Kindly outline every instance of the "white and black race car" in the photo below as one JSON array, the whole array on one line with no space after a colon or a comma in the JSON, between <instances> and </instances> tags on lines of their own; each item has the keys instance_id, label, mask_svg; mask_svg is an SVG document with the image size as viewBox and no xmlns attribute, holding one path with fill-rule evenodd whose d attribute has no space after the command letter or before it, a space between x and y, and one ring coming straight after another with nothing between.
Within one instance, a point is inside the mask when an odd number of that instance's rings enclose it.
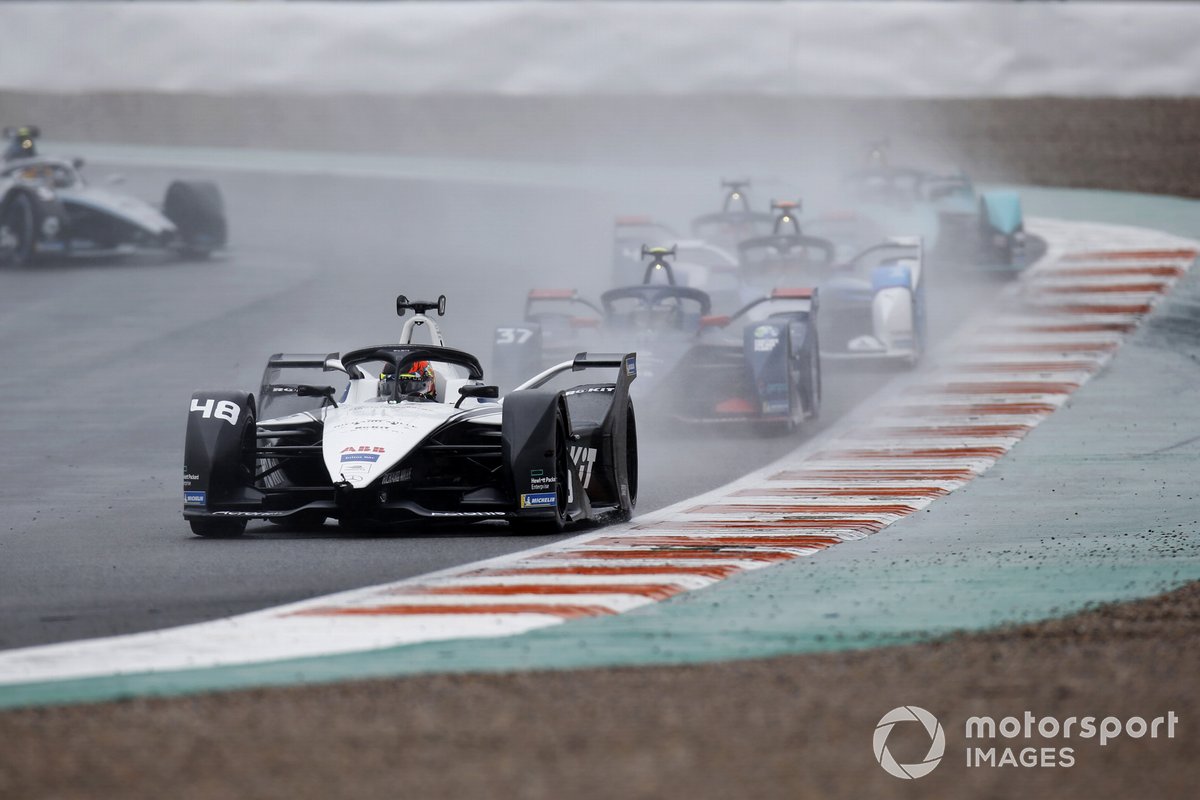
<instances>
[{"instance_id":1,"label":"white and black race car","mask_svg":"<svg viewBox=\"0 0 1200 800\"><path fill-rule=\"evenodd\" d=\"M258 397L246 392L200 391L192 396L186 434L183 514L197 535L212 537L239 536L251 518L318 526L331 517L348 526L435 522L509 521L528 531L556 531L573 522L601 517L628 518L633 512L638 486L636 421L628 390L637 373L635 354L579 354L534 376L501 399L497 387L485 385L479 361L469 353L445 346L428 310L444 312L445 302L410 302L402 295L397 301L397 313L417 312L406 324L399 342L326 355L274 355L269 360ZM555 390L545 388L559 375L589 369L616 371L615 380ZM413 343L413 331L422 327L431 331L431 344ZM282 381L298 373L318 376L320 384Z\"/></svg>"},{"instance_id":2,"label":"white and black race car","mask_svg":"<svg viewBox=\"0 0 1200 800\"><path fill-rule=\"evenodd\" d=\"M131 255L138 252L152 251L203 258L226 245L227 229L222 197L216 184L208 181L174 181L168 186L161 208L109 188L89 184L79 171L84 161L39 155L36 147L37 127L4 128L9 143L0 164L0 264L25 265L38 260Z\"/></svg>"}]
</instances>

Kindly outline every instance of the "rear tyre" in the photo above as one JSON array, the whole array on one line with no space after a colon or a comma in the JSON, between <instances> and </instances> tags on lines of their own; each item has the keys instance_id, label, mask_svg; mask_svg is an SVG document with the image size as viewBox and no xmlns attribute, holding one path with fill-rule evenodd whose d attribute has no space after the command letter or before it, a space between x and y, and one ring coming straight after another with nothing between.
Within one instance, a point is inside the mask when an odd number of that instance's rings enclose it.
<instances>
[{"instance_id":1,"label":"rear tyre","mask_svg":"<svg viewBox=\"0 0 1200 800\"><path fill-rule=\"evenodd\" d=\"M191 530L195 535L207 538L236 538L242 536L247 524L247 519L207 518L189 520Z\"/></svg>"},{"instance_id":2,"label":"rear tyre","mask_svg":"<svg viewBox=\"0 0 1200 800\"><path fill-rule=\"evenodd\" d=\"M213 250L223 247L228 236L222 196L216 184L210 181L174 181L168 186L163 205L164 213L175 225L178 230L184 257L207 258Z\"/></svg>"},{"instance_id":3,"label":"rear tyre","mask_svg":"<svg viewBox=\"0 0 1200 800\"><path fill-rule=\"evenodd\" d=\"M32 262L34 254L36 235L36 214L33 202L25 192L16 192L7 202L0 217L0 265L25 266Z\"/></svg>"}]
</instances>

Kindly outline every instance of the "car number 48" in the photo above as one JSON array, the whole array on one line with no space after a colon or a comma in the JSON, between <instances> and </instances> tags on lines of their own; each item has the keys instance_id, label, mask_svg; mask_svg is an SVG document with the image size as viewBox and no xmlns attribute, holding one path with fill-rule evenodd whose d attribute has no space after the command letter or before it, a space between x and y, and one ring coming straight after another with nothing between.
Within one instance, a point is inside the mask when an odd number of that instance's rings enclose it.
<instances>
[{"instance_id":1,"label":"car number 48","mask_svg":"<svg viewBox=\"0 0 1200 800\"><path fill-rule=\"evenodd\" d=\"M236 425L240 410L237 404L229 400L216 401L210 398L202 403L199 399L192 398L190 412L200 412L203 418L215 418L225 420L231 424Z\"/></svg>"}]
</instances>

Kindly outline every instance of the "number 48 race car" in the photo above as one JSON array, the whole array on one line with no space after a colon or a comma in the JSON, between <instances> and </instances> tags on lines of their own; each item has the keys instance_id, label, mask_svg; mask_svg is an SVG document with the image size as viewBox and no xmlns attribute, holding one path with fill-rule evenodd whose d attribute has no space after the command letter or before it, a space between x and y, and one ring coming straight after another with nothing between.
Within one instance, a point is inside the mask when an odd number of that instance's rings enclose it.
<instances>
[{"instance_id":1,"label":"number 48 race car","mask_svg":"<svg viewBox=\"0 0 1200 800\"><path fill-rule=\"evenodd\" d=\"M258 397L246 392L202 391L192 396L186 434L183 514L198 536L239 537L250 518L319 526L331 517L346 525L386 525L417 521L457 522L507 520L528 532L559 531L569 523L606 516L620 519L631 516L638 492L636 424L628 389L636 376L636 354L579 354L532 377L501 400L497 387L485 385L479 361L471 354L445 346L428 310L444 313L445 299L410 302L402 295L397 300L398 315L413 310L398 342L325 355L272 355ZM595 369L616 370L615 380L550 391L546 385L566 373ZM284 376L321 375L320 383L281 382ZM428 329L432 343L413 343L416 328Z\"/></svg>"}]
</instances>

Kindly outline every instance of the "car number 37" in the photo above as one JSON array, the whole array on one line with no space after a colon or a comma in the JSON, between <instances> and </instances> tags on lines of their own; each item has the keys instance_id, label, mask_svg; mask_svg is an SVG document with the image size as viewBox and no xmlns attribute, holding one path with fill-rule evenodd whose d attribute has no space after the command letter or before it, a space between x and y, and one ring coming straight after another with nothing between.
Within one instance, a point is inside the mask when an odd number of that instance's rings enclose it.
<instances>
[{"instance_id":1,"label":"car number 37","mask_svg":"<svg viewBox=\"0 0 1200 800\"><path fill-rule=\"evenodd\" d=\"M527 328L513 327L502 327L496 329L496 337L495 344L525 344L533 335L534 331Z\"/></svg>"},{"instance_id":2,"label":"car number 37","mask_svg":"<svg viewBox=\"0 0 1200 800\"><path fill-rule=\"evenodd\" d=\"M240 410L236 403L227 400L217 401L209 399L202 403L199 399L192 398L190 410L193 413L201 412L203 419L214 418L227 421L232 425L236 425Z\"/></svg>"}]
</instances>

